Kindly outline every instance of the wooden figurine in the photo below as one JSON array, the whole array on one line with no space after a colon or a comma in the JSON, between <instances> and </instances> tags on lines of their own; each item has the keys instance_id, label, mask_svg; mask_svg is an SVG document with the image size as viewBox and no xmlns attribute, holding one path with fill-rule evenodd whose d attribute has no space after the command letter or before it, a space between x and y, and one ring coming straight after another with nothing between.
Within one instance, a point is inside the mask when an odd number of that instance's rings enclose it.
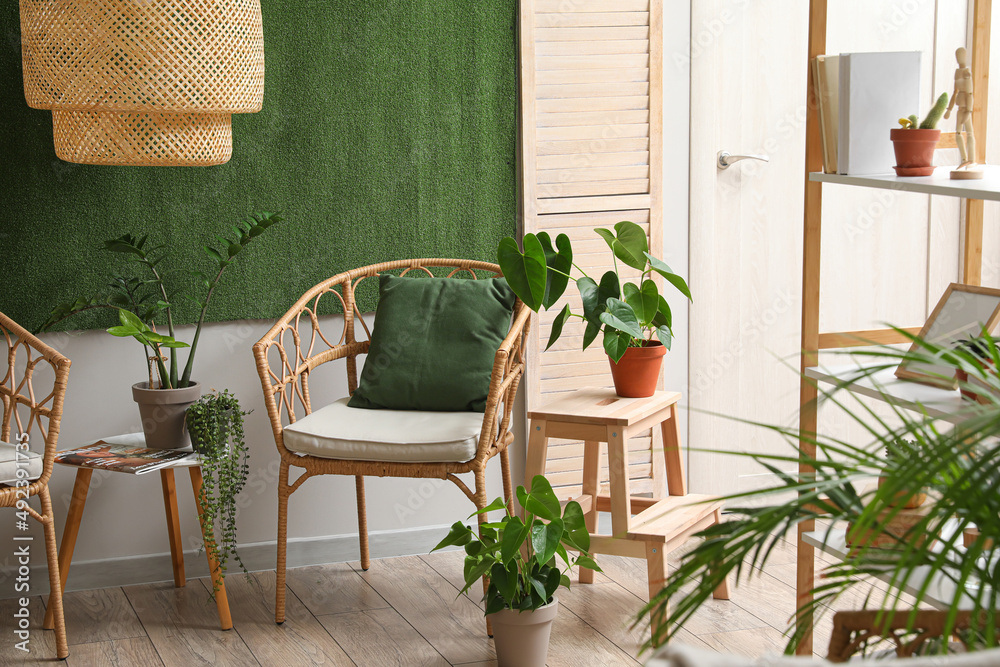
<instances>
[{"instance_id":1,"label":"wooden figurine","mask_svg":"<svg viewBox=\"0 0 1000 667\"><path fill-rule=\"evenodd\" d=\"M972 117L974 107L973 80L972 73L968 66L967 50L963 47L956 49L956 58L958 65L955 74L955 85L953 95L944 116L947 120L950 116L952 109L957 106L956 127L956 143L961 155L961 164L949 173L952 179L965 179L970 180L983 178L983 170L976 167L975 159L976 155L975 138ZM963 140L963 130L966 135Z\"/></svg>"}]
</instances>

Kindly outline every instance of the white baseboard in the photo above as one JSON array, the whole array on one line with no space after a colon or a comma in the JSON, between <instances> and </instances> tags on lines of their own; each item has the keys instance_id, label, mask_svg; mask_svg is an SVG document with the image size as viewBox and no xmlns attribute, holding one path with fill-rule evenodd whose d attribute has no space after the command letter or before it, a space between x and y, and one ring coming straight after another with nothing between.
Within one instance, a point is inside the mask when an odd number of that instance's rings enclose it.
<instances>
[{"instance_id":1,"label":"white baseboard","mask_svg":"<svg viewBox=\"0 0 1000 667\"><path fill-rule=\"evenodd\" d=\"M170 554L166 553L88 561L73 563L67 583L66 592L169 581L173 578ZM357 533L317 538L289 539L287 547L287 568L342 562L359 560L359 543ZM369 534L371 559L426 554L448 534L449 524L409 529L373 532ZM17 568L0 568L0 599L31 595L47 595L49 591L47 567L44 561L31 566L30 592L15 591ZM276 561L276 541L240 545L239 551L245 565L251 571L274 570ZM207 561L203 551L191 550L184 553L186 578L191 579L209 576ZM230 562L229 575L239 570Z\"/></svg>"}]
</instances>

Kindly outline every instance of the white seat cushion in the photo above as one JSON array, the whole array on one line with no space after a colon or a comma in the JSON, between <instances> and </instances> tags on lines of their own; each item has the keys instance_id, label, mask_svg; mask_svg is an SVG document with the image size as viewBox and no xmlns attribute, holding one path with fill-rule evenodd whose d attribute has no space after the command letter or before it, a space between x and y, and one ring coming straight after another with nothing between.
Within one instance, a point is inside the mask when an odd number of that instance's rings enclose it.
<instances>
[{"instance_id":1,"label":"white seat cushion","mask_svg":"<svg viewBox=\"0 0 1000 667\"><path fill-rule=\"evenodd\" d=\"M17 480L17 468L21 467L27 470L27 480L35 480L41 476L43 469L43 457L37 452L21 450L19 457L14 445L4 442L0 442L0 484L14 484Z\"/></svg>"},{"instance_id":2,"label":"white seat cushion","mask_svg":"<svg viewBox=\"0 0 1000 667\"><path fill-rule=\"evenodd\" d=\"M292 452L325 458L370 461L403 462L466 462L475 457L483 419L483 413L467 412L439 412L352 408L347 405L349 398L344 398L322 408L286 427L283 432L284 445Z\"/></svg>"}]
</instances>

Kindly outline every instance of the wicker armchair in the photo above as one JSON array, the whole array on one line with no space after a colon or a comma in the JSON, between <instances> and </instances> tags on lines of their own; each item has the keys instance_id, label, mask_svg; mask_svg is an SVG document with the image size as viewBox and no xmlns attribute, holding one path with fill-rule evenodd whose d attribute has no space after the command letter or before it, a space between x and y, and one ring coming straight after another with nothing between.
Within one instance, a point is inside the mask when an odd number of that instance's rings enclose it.
<instances>
[{"instance_id":1,"label":"wicker armchair","mask_svg":"<svg viewBox=\"0 0 1000 667\"><path fill-rule=\"evenodd\" d=\"M10 507L25 512L43 525L44 530L50 587L49 605L53 611L57 653L58 659L66 659L68 652L62 605L62 595L53 510L48 485L52 473L68 376L71 362L0 312L0 333L6 346L7 368L0 384L3 411L0 432L0 507ZM36 511L25 501L32 496L40 496L41 512ZM44 454L37 451L40 442L44 442Z\"/></svg>"},{"instance_id":2,"label":"wicker armchair","mask_svg":"<svg viewBox=\"0 0 1000 667\"><path fill-rule=\"evenodd\" d=\"M911 610L900 610L895 613L876 610L846 611L838 612L833 616L833 626L827 659L835 663L847 662L860 650L871 644L884 642L895 651L897 657L912 657L926 647L929 641L942 640L949 612L929 609L917 611L911 623ZM967 611L959 611L954 621L953 633L965 650L971 648L965 644L967 635L963 632L971 627L971 614Z\"/></svg>"},{"instance_id":3,"label":"wicker armchair","mask_svg":"<svg viewBox=\"0 0 1000 667\"><path fill-rule=\"evenodd\" d=\"M488 503L485 479L487 461L500 454L505 499L510 502L512 492L508 448L513 439L510 427L515 396L524 370L524 349L531 313L518 299L514 308L511 328L495 355L486 410L482 416L474 458L462 461L361 460L322 457L290 451L283 441L284 428L323 406L312 406L309 386L310 376L320 366L336 359L346 359L348 391L352 395L358 386L357 356L368 353L371 334L354 300L359 283L386 271L402 275L414 270L433 275L429 268L443 268L447 278L476 276L476 270L501 276L499 266L490 263L453 259L415 259L381 263L349 271L323 281L305 293L253 348L265 400L281 462L278 484L278 532L275 622L282 623L285 617L285 582L288 498L311 476L330 474L355 476L362 569L370 565L364 490L364 476L448 479L455 483L480 510ZM343 329L336 339L324 334L318 314L331 300L343 317ZM475 476L475 490L471 490L457 475L471 471ZM304 472L294 483L290 483L290 467L302 468ZM358 340L357 322L363 327L362 340ZM479 515L480 524L486 521L486 515Z\"/></svg>"}]
</instances>

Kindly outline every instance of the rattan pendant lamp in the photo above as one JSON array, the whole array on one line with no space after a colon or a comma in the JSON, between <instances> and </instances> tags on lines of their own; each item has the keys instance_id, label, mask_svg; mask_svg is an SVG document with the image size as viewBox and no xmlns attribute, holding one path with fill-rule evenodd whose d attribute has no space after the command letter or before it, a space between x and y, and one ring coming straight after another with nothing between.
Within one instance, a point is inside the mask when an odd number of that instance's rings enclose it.
<instances>
[{"instance_id":1,"label":"rattan pendant lamp","mask_svg":"<svg viewBox=\"0 0 1000 667\"><path fill-rule=\"evenodd\" d=\"M144 166L209 166L228 162L232 153L231 113L254 113L262 108L264 80L264 53L260 0L20 0L24 86L29 107L52 110L56 156L65 161L88 164Z\"/></svg>"}]
</instances>

